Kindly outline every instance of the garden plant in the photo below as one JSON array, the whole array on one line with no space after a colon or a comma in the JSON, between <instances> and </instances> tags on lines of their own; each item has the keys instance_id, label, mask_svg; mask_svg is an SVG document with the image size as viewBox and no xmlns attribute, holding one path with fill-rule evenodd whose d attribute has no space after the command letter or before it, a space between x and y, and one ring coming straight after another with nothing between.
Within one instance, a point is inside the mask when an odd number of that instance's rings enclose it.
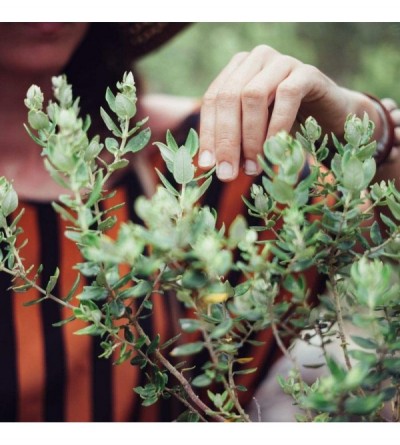
<instances>
[{"instance_id":1,"label":"garden plant","mask_svg":"<svg viewBox=\"0 0 400 445\"><path fill-rule=\"evenodd\" d=\"M31 86L24 101L29 111L27 131L41 148L45 166L54 181L70 191L53 204L54 208L70 225L65 235L78 246L84 260L76 266L78 276L68 295L53 295L59 272L57 268L45 288L37 284L42 265L23 264L24 235L18 225L24 209L18 209L18 198L10 181L0 177L0 270L13 277L13 291L22 292L35 287L43 297L28 304L51 300L70 309L70 317L57 323L56 327L80 318L88 323L75 334L99 336L103 350L102 357L109 360L116 350L120 356L114 366L126 361L140 368L147 378L147 384L133 388L147 407L166 397L177 397L185 407L178 421L250 421L249 415L239 401L238 393L247 389L236 383L236 376L257 371L251 364L252 357L243 356L243 348L257 331L271 329L280 350L293 364L290 375L278 377L282 390L291 395L300 412L296 419L301 421L398 421L400 417L400 314L398 272L400 253L400 194L393 181L374 183L376 142L371 141L374 128L368 117L348 116L343 140L321 135L321 129L312 117L307 118L296 137L281 132L264 143L264 155L259 161L263 169L262 185L251 185L251 200L245 200L249 212L260 224L249 228L244 217L239 215L229 227L217 226L215 210L200 205L199 201L213 179L213 171L199 173L193 161L199 147L197 133L191 129L184 145L179 146L169 131L165 142L156 142L173 182L158 170L160 184L152 198L141 197L134 203L122 203L118 205L133 205L143 224L122 222L116 239L109 238L107 231L117 223L111 208L104 212L99 204L114 195L106 186L114 172L127 167L131 154L143 149L151 139L145 120L132 124L136 111L136 91L132 73L125 73L116 90L106 89L107 109L99 110L110 135L103 142L98 135L89 139L90 117L79 118L79 99L75 100L65 75L52 78L55 100L45 108L43 95L39 87ZM162 344L159 336L150 339L143 328L142 320L151 314L155 293L192 309L193 317L178 320L182 333L198 333L197 342L182 343L180 333ZM291 346L295 340L320 349L320 361L306 365L315 368L326 366L329 372L309 385L302 379L302 366L292 354ZM320 295L312 296L305 275L312 267L327 284ZM189 374L185 366L185 358L207 351L208 360ZM240 271L244 279L234 287L228 279L231 271ZM329 348L335 342L341 350L341 359L333 357ZM82 275L91 283L78 291ZM310 166L308 175L299 181L306 162ZM268 240L260 240L263 231L272 233Z\"/></svg>"}]
</instances>

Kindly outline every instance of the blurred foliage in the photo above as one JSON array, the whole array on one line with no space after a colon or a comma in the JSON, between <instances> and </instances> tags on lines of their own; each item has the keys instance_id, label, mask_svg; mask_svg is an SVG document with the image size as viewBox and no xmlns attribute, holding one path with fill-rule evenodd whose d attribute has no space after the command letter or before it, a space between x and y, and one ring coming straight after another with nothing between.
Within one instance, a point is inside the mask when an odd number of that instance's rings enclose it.
<instances>
[{"instance_id":1,"label":"blurred foliage","mask_svg":"<svg viewBox=\"0 0 400 445\"><path fill-rule=\"evenodd\" d=\"M138 66L150 91L182 95L199 96L203 95L209 85L234 54L240 51L248 51L260 44L267 44L304 62L315 65L339 83L352 88L382 97L387 96L400 100L400 89L398 85L400 69L400 23L198 23L192 25L169 44L139 62ZM160 66L169 67L160 71Z\"/></svg>"}]
</instances>

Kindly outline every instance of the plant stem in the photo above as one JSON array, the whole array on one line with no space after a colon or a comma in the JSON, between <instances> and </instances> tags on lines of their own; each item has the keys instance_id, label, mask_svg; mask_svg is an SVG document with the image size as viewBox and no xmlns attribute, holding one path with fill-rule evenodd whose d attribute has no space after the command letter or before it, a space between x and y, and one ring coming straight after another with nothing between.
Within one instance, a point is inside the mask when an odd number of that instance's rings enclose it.
<instances>
[{"instance_id":1,"label":"plant stem","mask_svg":"<svg viewBox=\"0 0 400 445\"><path fill-rule=\"evenodd\" d=\"M185 391L194 404L202 411L206 414L212 417L216 420L221 422L225 422L225 419L221 416L217 414L212 414L211 409L203 402L200 399L194 392L190 384L186 378L166 359L157 348L154 352L157 358L163 365L179 382L183 387ZM146 345L150 345L151 341L140 325L137 320L133 319L133 325L137 331L139 335L144 337Z\"/></svg>"},{"instance_id":2,"label":"plant stem","mask_svg":"<svg viewBox=\"0 0 400 445\"><path fill-rule=\"evenodd\" d=\"M337 317L338 331L341 342L341 345L343 352L346 366L348 370L351 370L352 368L351 362L348 354L347 345L347 340L344 327L344 323L340 298L336 285L334 274L331 270L329 274L329 279L332 285L331 288L333 293L335 306Z\"/></svg>"}]
</instances>

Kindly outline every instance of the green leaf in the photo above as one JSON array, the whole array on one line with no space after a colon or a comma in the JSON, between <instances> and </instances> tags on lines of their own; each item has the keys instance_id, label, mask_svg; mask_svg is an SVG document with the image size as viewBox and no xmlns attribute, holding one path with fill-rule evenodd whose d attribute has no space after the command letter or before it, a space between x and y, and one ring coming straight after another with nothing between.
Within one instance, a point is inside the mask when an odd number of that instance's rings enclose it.
<instances>
[{"instance_id":1,"label":"green leaf","mask_svg":"<svg viewBox=\"0 0 400 445\"><path fill-rule=\"evenodd\" d=\"M212 177L208 177L196 190L196 201L198 201L208 189L212 181Z\"/></svg>"},{"instance_id":2,"label":"green leaf","mask_svg":"<svg viewBox=\"0 0 400 445\"><path fill-rule=\"evenodd\" d=\"M359 346L365 349L377 349L378 345L372 340L370 339L357 336L351 336L351 339Z\"/></svg>"},{"instance_id":3,"label":"green leaf","mask_svg":"<svg viewBox=\"0 0 400 445\"><path fill-rule=\"evenodd\" d=\"M174 156L173 169L173 173L175 181L179 184L186 184L192 181L194 177L194 170L195 172L194 166L192 162L192 158L187 148L183 146L177 150Z\"/></svg>"},{"instance_id":4,"label":"green leaf","mask_svg":"<svg viewBox=\"0 0 400 445\"><path fill-rule=\"evenodd\" d=\"M55 202L53 202L51 203L54 210L61 215L61 216L64 220L68 220L71 222L75 225L77 224L77 220L64 208L62 206Z\"/></svg>"},{"instance_id":5,"label":"green leaf","mask_svg":"<svg viewBox=\"0 0 400 445\"><path fill-rule=\"evenodd\" d=\"M174 356L183 356L195 354L201 351L204 347L204 343L202 342L196 342L192 343L189 343L175 348L171 351L171 355Z\"/></svg>"},{"instance_id":6,"label":"green leaf","mask_svg":"<svg viewBox=\"0 0 400 445\"><path fill-rule=\"evenodd\" d=\"M274 178L270 192L271 196L280 203L288 203L292 202L295 198L295 193L291 185L288 184L282 180L278 178Z\"/></svg>"},{"instance_id":7,"label":"green leaf","mask_svg":"<svg viewBox=\"0 0 400 445\"><path fill-rule=\"evenodd\" d=\"M180 196L179 192L175 189L162 173L156 168L155 167L156 172L160 179L163 184L170 193L175 196L178 197Z\"/></svg>"},{"instance_id":8,"label":"green leaf","mask_svg":"<svg viewBox=\"0 0 400 445\"><path fill-rule=\"evenodd\" d=\"M103 183L103 173L101 169L97 173L94 185L91 192L87 202L86 201L86 205L87 207L91 207L96 203L97 203L101 196L101 194Z\"/></svg>"},{"instance_id":9,"label":"green leaf","mask_svg":"<svg viewBox=\"0 0 400 445\"><path fill-rule=\"evenodd\" d=\"M367 187L374 177L376 173L376 163L375 159L372 158L365 161L364 161L363 165L364 181L363 188Z\"/></svg>"},{"instance_id":10,"label":"green leaf","mask_svg":"<svg viewBox=\"0 0 400 445\"><path fill-rule=\"evenodd\" d=\"M115 97L110 88L108 87L107 86L105 98L110 108L114 113L116 112L115 105Z\"/></svg>"},{"instance_id":11,"label":"green leaf","mask_svg":"<svg viewBox=\"0 0 400 445\"><path fill-rule=\"evenodd\" d=\"M376 221L375 220L370 229L370 235L371 239L375 245L380 245L383 241L379 226L378 222Z\"/></svg>"},{"instance_id":12,"label":"green leaf","mask_svg":"<svg viewBox=\"0 0 400 445\"><path fill-rule=\"evenodd\" d=\"M37 299L22 303L24 307L28 307L39 303L47 299L49 297L45 296ZM13 291L16 292L24 292L32 287L31 285L28 286L30 287L23 290L20 288L25 287L29 285L23 285L25 286L20 286L17 288L13 288ZM19 291L18 289L19 287Z\"/></svg>"},{"instance_id":13,"label":"green leaf","mask_svg":"<svg viewBox=\"0 0 400 445\"><path fill-rule=\"evenodd\" d=\"M173 171L173 167L174 153L175 152L166 145L160 142L155 142L154 145L156 145L159 149L162 157L166 165L168 170L172 173Z\"/></svg>"},{"instance_id":14,"label":"green leaf","mask_svg":"<svg viewBox=\"0 0 400 445\"><path fill-rule=\"evenodd\" d=\"M126 159L121 159L121 160L114 162L113 163L109 165L109 171L112 172L124 168L129 165L129 161Z\"/></svg>"},{"instance_id":15,"label":"green leaf","mask_svg":"<svg viewBox=\"0 0 400 445\"><path fill-rule=\"evenodd\" d=\"M148 143L151 137L151 132L150 128L145 128L147 129L142 130L139 134L130 139L123 151L124 154L130 152L134 153L139 151L143 149Z\"/></svg>"},{"instance_id":16,"label":"green leaf","mask_svg":"<svg viewBox=\"0 0 400 445\"><path fill-rule=\"evenodd\" d=\"M100 109L100 113L103 120L107 128L117 137L121 137L122 135L121 131L113 121L112 119L105 110L101 107Z\"/></svg>"},{"instance_id":17,"label":"green leaf","mask_svg":"<svg viewBox=\"0 0 400 445\"><path fill-rule=\"evenodd\" d=\"M387 204L393 215L397 220L400 220L400 204L396 202L393 198L389 197L387 199Z\"/></svg>"},{"instance_id":18,"label":"green leaf","mask_svg":"<svg viewBox=\"0 0 400 445\"><path fill-rule=\"evenodd\" d=\"M382 395L368 395L364 397L358 397L348 398L345 402L345 408L346 412L350 414L361 415L366 415L370 414L380 407L382 403Z\"/></svg>"},{"instance_id":19,"label":"green leaf","mask_svg":"<svg viewBox=\"0 0 400 445\"><path fill-rule=\"evenodd\" d=\"M192 127L189 131L187 138L184 145L189 151L190 154L192 158L195 156L199 148L199 139L197 133Z\"/></svg>"},{"instance_id":20,"label":"green leaf","mask_svg":"<svg viewBox=\"0 0 400 445\"><path fill-rule=\"evenodd\" d=\"M126 291L130 291L129 294L130 297L134 297L136 298L145 296L153 290L153 286L151 282L145 280L141 280L134 286Z\"/></svg>"},{"instance_id":21,"label":"green leaf","mask_svg":"<svg viewBox=\"0 0 400 445\"><path fill-rule=\"evenodd\" d=\"M104 331L104 329L96 326L97 325L92 324L88 326L86 326L86 327L74 332L75 335L89 335L94 336L101 335Z\"/></svg>"},{"instance_id":22,"label":"green leaf","mask_svg":"<svg viewBox=\"0 0 400 445\"><path fill-rule=\"evenodd\" d=\"M158 401L158 397L156 396L145 399L142 403L142 406L146 407L150 406L154 404Z\"/></svg>"},{"instance_id":23,"label":"green leaf","mask_svg":"<svg viewBox=\"0 0 400 445\"><path fill-rule=\"evenodd\" d=\"M109 137L105 139L105 146L107 150L108 151L112 154L114 155L118 152L119 148L119 144L117 140Z\"/></svg>"},{"instance_id":24,"label":"green leaf","mask_svg":"<svg viewBox=\"0 0 400 445\"><path fill-rule=\"evenodd\" d=\"M201 374L197 376L196 376L191 383L193 386L198 387L205 387L209 386L212 382L211 378L205 374Z\"/></svg>"},{"instance_id":25,"label":"green leaf","mask_svg":"<svg viewBox=\"0 0 400 445\"><path fill-rule=\"evenodd\" d=\"M199 289L205 286L208 281L207 273L206 275L202 270L191 269L187 269L184 273L182 277L182 286L186 288L193 289Z\"/></svg>"},{"instance_id":26,"label":"green leaf","mask_svg":"<svg viewBox=\"0 0 400 445\"><path fill-rule=\"evenodd\" d=\"M350 352L349 350L349 355L353 358L359 361L367 364L371 366L375 364L378 360L377 356L373 353L368 353L364 351L360 350L351 350Z\"/></svg>"},{"instance_id":27,"label":"green leaf","mask_svg":"<svg viewBox=\"0 0 400 445\"><path fill-rule=\"evenodd\" d=\"M149 355L153 353L154 353L157 348L159 344L160 339L160 335L158 333L155 338L152 340L147 349L146 353Z\"/></svg>"},{"instance_id":28,"label":"green leaf","mask_svg":"<svg viewBox=\"0 0 400 445\"><path fill-rule=\"evenodd\" d=\"M374 141L362 147L358 150L356 154L357 158L361 161L364 161L371 158L374 154L376 150L376 142Z\"/></svg>"},{"instance_id":29,"label":"green leaf","mask_svg":"<svg viewBox=\"0 0 400 445\"><path fill-rule=\"evenodd\" d=\"M79 299L79 300L83 301L90 300L95 301L99 301L103 300L107 297L108 293L108 290L102 287L96 286L84 286L82 294L80 294Z\"/></svg>"},{"instance_id":30,"label":"green leaf","mask_svg":"<svg viewBox=\"0 0 400 445\"><path fill-rule=\"evenodd\" d=\"M197 422L201 419L200 418L199 414L195 413L190 410L187 410L180 414L176 420L176 422Z\"/></svg>"},{"instance_id":31,"label":"green leaf","mask_svg":"<svg viewBox=\"0 0 400 445\"><path fill-rule=\"evenodd\" d=\"M104 232L112 228L116 224L117 220L118 219L114 216L109 216L111 217L108 217L98 225L98 230Z\"/></svg>"},{"instance_id":32,"label":"green leaf","mask_svg":"<svg viewBox=\"0 0 400 445\"><path fill-rule=\"evenodd\" d=\"M33 141L38 145L42 147L46 147L46 142L41 140L36 136L33 134L29 127L25 124L23 124L24 127L27 132Z\"/></svg>"},{"instance_id":33,"label":"green leaf","mask_svg":"<svg viewBox=\"0 0 400 445\"><path fill-rule=\"evenodd\" d=\"M352 190L360 191L364 186L365 180L362 162L353 156L348 159L345 157L343 157L342 162L342 171L343 173L342 182L345 187Z\"/></svg>"},{"instance_id":34,"label":"green leaf","mask_svg":"<svg viewBox=\"0 0 400 445\"><path fill-rule=\"evenodd\" d=\"M48 283L46 287L46 295L49 295L52 291L56 285L59 275L60 272L58 266L55 271L54 275L51 276Z\"/></svg>"},{"instance_id":35,"label":"green leaf","mask_svg":"<svg viewBox=\"0 0 400 445\"><path fill-rule=\"evenodd\" d=\"M397 230L397 226L392 220L382 213L379 214L379 215L383 223L390 229L390 233L392 233Z\"/></svg>"},{"instance_id":36,"label":"green leaf","mask_svg":"<svg viewBox=\"0 0 400 445\"><path fill-rule=\"evenodd\" d=\"M238 215L234 220L230 226L229 229L229 233L228 231L230 241L231 241L236 245L240 243L245 237L248 227L247 222L243 215Z\"/></svg>"},{"instance_id":37,"label":"green leaf","mask_svg":"<svg viewBox=\"0 0 400 445\"><path fill-rule=\"evenodd\" d=\"M135 101L125 95L125 94L121 93L117 93L117 95L115 99L115 112L121 120L122 119L131 119L136 113L136 106Z\"/></svg>"},{"instance_id":38,"label":"green leaf","mask_svg":"<svg viewBox=\"0 0 400 445\"><path fill-rule=\"evenodd\" d=\"M119 299L115 300L113 300L109 303L108 308L109 306L110 314L115 318L120 318L125 314L126 308L122 301Z\"/></svg>"},{"instance_id":39,"label":"green leaf","mask_svg":"<svg viewBox=\"0 0 400 445\"><path fill-rule=\"evenodd\" d=\"M192 319L188 318L190 319L179 319L179 321L181 328L184 332L191 333L201 329L201 325L202 326L200 321L196 319Z\"/></svg>"},{"instance_id":40,"label":"green leaf","mask_svg":"<svg viewBox=\"0 0 400 445\"><path fill-rule=\"evenodd\" d=\"M170 130L167 130L166 137L166 141L168 146L173 152L177 152L179 147L178 146Z\"/></svg>"},{"instance_id":41,"label":"green leaf","mask_svg":"<svg viewBox=\"0 0 400 445\"><path fill-rule=\"evenodd\" d=\"M335 379L340 381L344 379L346 376L346 372L344 368L332 357L327 357L326 362L329 369Z\"/></svg>"},{"instance_id":42,"label":"green leaf","mask_svg":"<svg viewBox=\"0 0 400 445\"><path fill-rule=\"evenodd\" d=\"M227 334L231 329L233 325L233 322L231 318L228 318L225 320L215 328L211 331L210 338L215 339L217 339Z\"/></svg>"},{"instance_id":43,"label":"green leaf","mask_svg":"<svg viewBox=\"0 0 400 445\"><path fill-rule=\"evenodd\" d=\"M52 324L53 327L60 327L76 319L76 318L74 315L69 317L68 318Z\"/></svg>"}]
</instances>

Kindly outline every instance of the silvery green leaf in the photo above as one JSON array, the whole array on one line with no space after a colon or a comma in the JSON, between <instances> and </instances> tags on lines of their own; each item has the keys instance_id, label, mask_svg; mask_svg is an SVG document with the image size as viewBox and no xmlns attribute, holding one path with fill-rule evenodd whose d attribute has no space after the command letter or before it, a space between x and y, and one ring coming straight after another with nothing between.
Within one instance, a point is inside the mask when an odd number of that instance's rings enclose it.
<instances>
[{"instance_id":1,"label":"silvery green leaf","mask_svg":"<svg viewBox=\"0 0 400 445\"><path fill-rule=\"evenodd\" d=\"M136 105L134 101L126 96L125 94L118 93L116 98L115 99L115 112L120 119L131 119L136 113Z\"/></svg>"},{"instance_id":2,"label":"silvery green leaf","mask_svg":"<svg viewBox=\"0 0 400 445\"><path fill-rule=\"evenodd\" d=\"M128 164L129 166L129 161L126 159L122 159L119 161L115 162L110 165L109 166L109 170L112 172L117 170L120 169L125 168Z\"/></svg>"},{"instance_id":3,"label":"silvery green leaf","mask_svg":"<svg viewBox=\"0 0 400 445\"><path fill-rule=\"evenodd\" d=\"M101 107L100 109L100 113L103 120L106 126L115 136L120 137L122 136L122 134L120 130L117 126L113 121L112 119L105 110Z\"/></svg>"},{"instance_id":4,"label":"silvery green leaf","mask_svg":"<svg viewBox=\"0 0 400 445\"><path fill-rule=\"evenodd\" d=\"M238 215L232 223L229 228L229 239L236 245L241 241L243 240L246 234L248 227L247 223L245 219L242 215Z\"/></svg>"},{"instance_id":5,"label":"silvery green leaf","mask_svg":"<svg viewBox=\"0 0 400 445\"><path fill-rule=\"evenodd\" d=\"M369 144L362 147L360 149L356 154L357 158L361 161L365 161L373 156L376 150L376 142L374 141L370 143Z\"/></svg>"},{"instance_id":6,"label":"silvery green leaf","mask_svg":"<svg viewBox=\"0 0 400 445\"><path fill-rule=\"evenodd\" d=\"M180 184L186 184L192 181L194 176L194 171L195 171L191 156L188 149L182 145L175 154L173 164L173 173L175 181Z\"/></svg>"},{"instance_id":7,"label":"silvery green leaf","mask_svg":"<svg viewBox=\"0 0 400 445\"><path fill-rule=\"evenodd\" d=\"M378 222L376 221L375 220L370 229L370 235L371 239L375 245L378 245L382 243L383 241L379 226Z\"/></svg>"},{"instance_id":8,"label":"silvery green leaf","mask_svg":"<svg viewBox=\"0 0 400 445\"><path fill-rule=\"evenodd\" d=\"M293 188L290 185L278 178L274 178L272 185L271 190L267 190L274 199L280 203L289 203L294 200L295 196Z\"/></svg>"},{"instance_id":9,"label":"silvery green leaf","mask_svg":"<svg viewBox=\"0 0 400 445\"><path fill-rule=\"evenodd\" d=\"M363 167L364 179L363 188L366 188L374 178L376 171L376 163L375 159L371 158L370 158L365 161L364 160Z\"/></svg>"},{"instance_id":10,"label":"silvery green leaf","mask_svg":"<svg viewBox=\"0 0 400 445\"><path fill-rule=\"evenodd\" d=\"M134 153L139 151L143 149L148 143L150 139L151 135L151 129L147 128L143 130L138 134L130 139L125 148L123 151L124 154L130 152Z\"/></svg>"},{"instance_id":11,"label":"silvery green leaf","mask_svg":"<svg viewBox=\"0 0 400 445\"><path fill-rule=\"evenodd\" d=\"M170 130L167 130L166 137L166 141L168 146L172 151L176 152L178 149L179 148Z\"/></svg>"},{"instance_id":12,"label":"silvery green leaf","mask_svg":"<svg viewBox=\"0 0 400 445\"><path fill-rule=\"evenodd\" d=\"M172 350L171 355L175 357L178 356L182 356L195 354L201 351L204 347L204 343L202 342L193 342L195 343L190 343L182 345L177 347Z\"/></svg>"},{"instance_id":13,"label":"silvery green leaf","mask_svg":"<svg viewBox=\"0 0 400 445\"><path fill-rule=\"evenodd\" d=\"M189 151L192 158L195 156L199 148L199 141L197 133L194 129L191 128L189 132L186 140L184 145Z\"/></svg>"},{"instance_id":14,"label":"silvery green leaf","mask_svg":"<svg viewBox=\"0 0 400 445\"><path fill-rule=\"evenodd\" d=\"M387 197L387 204L393 215L397 220L400 220L400 204L395 201L394 199L389 197L388 199Z\"/></svg>"},{"instance_id":15,"label":"silvery green leaf","mask_svg":"<svg viewBox=\"0 0 400 445\"><path fill-rule=\"evenodd\" d=\"M166 145L160 142L156 142L155 144L159 149L162 157L168 169L171 173L173 172L173 168L174 152Z\"/></svg>"},{"instance_id":16,"label":"silvery green leaf","mask_svg":"<svg viewBox=\"0 0 400 445\"><path fill-rule=\"evenodd\" d=\"M124 119L129 119L133 117L136 113L136 105L134 101L126 96L126 95L119 93L118 93L115 100L115 111L119 118Z\"/></svg>"},{"instance_id":17,"label":"silvery green leaf","mask_svg":"<svg viewBox=\"0 0 400 445\"><path fill-rule=\"evenodd\" d=\"M179 196L179 193L166 178L157 168L155 168L156 172L160 179L163 184L169 192L173 195L177 197Z\"/></svg>"},{"instance_id":18,"label":"silvery green leaf","mask_svg":"<svg viewBox=\"0 0 400 445\"><path fill-rule=\"evenodd\" d=\"M55 271L54 275L51 276L48 283L46 287L46 295L49 295L52 291L56 285L59 275L60 272L58 266Z\"/></svg>"},{"instance_id":19,"label":"silvery green leaf","mask_svg":"<svg viewBox=\"0 0 400 445\"><path fill-rule=\"evenodd\" d=\"M106 100L111 110L115 113L116 113L115 104L115 96L112 92L110 88L108 87L106 91Z\"/></svg>"},{"instance_id":20,"label":"silvery green leaf","mask_svg":"<svg viewBox=\"0 0 400 445\"><path fill-rule=\"evenodd\" d=\"M353 156L347 159L343 156L342 163L342 169L343 173L342 182L345 187L351 190L361 191L364 186L365 179L362 162L357 159L357 158Z\"/></svg>"},{"instance_id":21,"label":"silvery green leaf","mask_svg":"<svg viewBox=\"0 0 400 445\"><path fill-rule=\"evenodd\" d=\"M119 144L117 140L113 138L109 138L109 137L105 139L105 144L107 151L108 151L112 154L114 154L118 151L119 147Z\"/></svg>"},{"instance_id":22,"label":"silvery green leaf","mask_svg":"<svg viewBox=\"0 0 400 445\"><path fill-rule=\"evenodd\" d=\"M28 120L29 124L33 129L38 130L44 129L48 128L49 124L49 120L46 114L41 111L31 110L28 114Z\"/></svg>"},{"instance_id":23,"label":"silvery green leaf","mask_svg":"<svg viewBox=\"0 0 400 445\"><path fill-rule=\"evenodd\" d=\"M14 189L10 187L7 192L6 192L2 201L0 204L2 214L7 217L9 215L18 207L18 198L17 194Z\"/></svg>"},{"instance_id":24,"label":"silvery green leaf","mask_svg":"<svg viewBox=\"0 0 400 445\"><path fill-rule=\"evenodd\" d=\"M267 140L264 144L264 153L268 160L274 164L280 164L285 157L286 151L286 142L278 135Z\"/></svg>"},{"instance_id":25,"label":"silvery green leaf","mask_svg":"<svg viewBox=\"0 0 400 445\"><path fill-rule=\"evenodd\" d=\"M103 183L103 173L100 169L97 173L94 185L91 192L87 202L86 201L86 206L89 207L93 206L98 201L101 196L101 194Z\"/></svg>"}]
</instances>

